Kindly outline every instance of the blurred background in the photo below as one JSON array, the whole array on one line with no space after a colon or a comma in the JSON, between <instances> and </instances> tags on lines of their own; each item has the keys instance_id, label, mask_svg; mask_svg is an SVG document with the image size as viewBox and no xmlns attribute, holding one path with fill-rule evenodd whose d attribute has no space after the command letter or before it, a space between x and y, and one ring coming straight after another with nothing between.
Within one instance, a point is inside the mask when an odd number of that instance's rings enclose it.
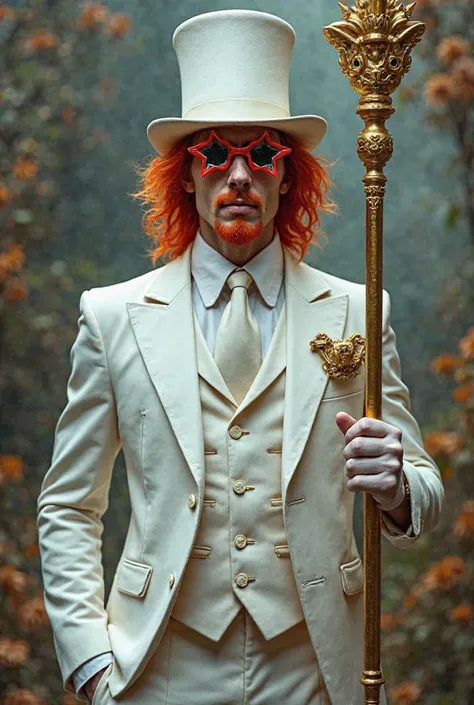
<instances>
[{"instance_id":1,"label":"blurred background","mask_svg":"<svg viewBox=\"0 0 474 705\"><path fill-rule=\"evenodd\" d=\"M317 152L334 162L332 193L342 214L323 218L323 250L314 247L305 259L315 267L363 283L365 274L365 199L361 180L364 170L356 155L355 140L363 124L354 112L358 98L338 67L338 54L322 37L322 27L341 18L336 0L264 0L260 2L185 0L179 4L163 0L110 0L106 3L81 3L63 0L34 0L0 4L0 498L0 704L5 705L72 705L77 699L63 691L48 620L44 609L36 528L36 501L42 479L49 466L56 422L66 401L66 384L70 369L69 352L76 335L79 298L82 290L128 279L152 269L146 251L151 243L142 232L140 205L129 195L137 186L136 168L155 154L146 136L146 125L156 117L181 115L179 72L170 38L177 24L200 12L237 7L272 12L292 23L297 35L290 80L292 114L317 113L327 118L329 129ZM403 379L411 390L412 410L422 428L426 447L441 467L447 494L446 508L439 528L408 551L395 550L384 541L383 590L383 669L392 705L473 705L474 697L473 539L474 535L474 128L474 81L472 0L419 0L413 16L427 23L426 35L413 53L413 67L394 96L395 114L387 124L395 140L394 154L386 169L384 286L392 298L392 321L401 358ZM106 516L103 547L107 595L130 518L123 459L119 455ZM354 528L360 541L360 500Z\"/></svg>"}]
</instances>

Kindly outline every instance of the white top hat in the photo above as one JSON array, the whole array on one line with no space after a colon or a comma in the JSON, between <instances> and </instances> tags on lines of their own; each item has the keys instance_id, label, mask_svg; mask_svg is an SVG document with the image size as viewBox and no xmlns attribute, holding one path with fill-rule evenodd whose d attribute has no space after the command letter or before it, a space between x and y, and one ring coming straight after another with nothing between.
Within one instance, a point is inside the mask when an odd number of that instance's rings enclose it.
<instances>
[{"instance_id":1,"label":"white top hat","mask_svg":"<svg viewBox=\"0 0 474 705\"><path fill-rule=\"evenodd\" d=\"M327 123L322 117L314 115L291 116L289 104L289 74L291 55L295 40L295 32L290 24L278 17L264 12L244 10L225 10L202 14L191 18L178 26L173 35L173 45L177 54L182 83L182 118L162 118L154 120L147 126L147 134L151 143L160 154L167 154L180 138L210 126L225 125L256 124L280 130L302 141L311 152L319 143L327 130Z\"/></svg>"}]
</instances>

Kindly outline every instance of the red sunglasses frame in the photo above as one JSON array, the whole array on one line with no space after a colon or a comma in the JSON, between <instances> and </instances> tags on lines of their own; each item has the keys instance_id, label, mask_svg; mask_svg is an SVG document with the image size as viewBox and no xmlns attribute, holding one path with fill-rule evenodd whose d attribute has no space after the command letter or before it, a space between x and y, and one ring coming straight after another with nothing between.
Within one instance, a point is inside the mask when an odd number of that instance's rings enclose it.
<instances>
[{"instance_id":1,"label":"red sunglasses frame","mask_svg":"<svg viewBox=\"0 0 474 705\"><path fill-rule=\"evenodd\" d=\"M205 176L216 170L223 170L227 169L233 157L237 155L245 156L251 169L255 171L263 171L277 178L277 168L276 161L290 153L292 149L279 144L270 138L268 131L265 131L261 136L244 147L236 147L226 140L221 137L212 129L209 138L205 141L186 149L201 160L201 175ZM260 166L254 163L249 152L265 139L269 145L280 151L272 157L273 170L266 165ZM226 162L222 165L212 165L206 168L206 163L207 159L206 155L202 154L201 150L213 143L215 141L228 148L229 152Z\"/></svg>"}]
</instances>

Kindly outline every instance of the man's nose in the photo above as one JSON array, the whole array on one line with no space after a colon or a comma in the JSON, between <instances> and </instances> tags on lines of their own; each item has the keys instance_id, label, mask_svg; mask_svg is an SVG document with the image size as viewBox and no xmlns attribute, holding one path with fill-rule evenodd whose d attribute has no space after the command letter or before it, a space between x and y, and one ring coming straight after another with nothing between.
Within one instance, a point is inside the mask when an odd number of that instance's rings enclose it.
<instances>
[{"instance_id":1,"label":"man's nose","mask_svg":"<svg viewBox=\"0 0 474 705\"><path fill-rule=\"evenodd\" d=\"M227 183L229 187L238 188L250 188L252 181L251 170L246 158L241 155L236 155L232 160L228 173L228 178Z\"/></svg>"}]
</instances>

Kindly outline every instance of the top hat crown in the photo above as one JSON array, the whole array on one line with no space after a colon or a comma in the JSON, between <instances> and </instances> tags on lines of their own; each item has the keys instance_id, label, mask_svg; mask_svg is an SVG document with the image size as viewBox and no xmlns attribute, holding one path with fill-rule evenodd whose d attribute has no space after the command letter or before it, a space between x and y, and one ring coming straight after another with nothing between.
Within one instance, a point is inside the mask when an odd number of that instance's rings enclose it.
<instances>
[{"instance_id":1,"label":"top hat crown","mask_svg":"<svg viewBox=\"0 0 474 705\"><path fill-rule=\"evenodd\" d=\"M147 128L148 139L160 154L168 153L179 139L203 128L222 125L256 124L282 131L300 140L311 152L319 143L327 130L327 123L322 117L315 115L291 116L289 101L289 77L291 57L295 39L295 32L291 25L279 17L263 12L244 10L226 10L206 13L190 18L177 27L173 36L173 45L177 55L181 77L182 99L182 118L160 118L152 121Z\"/></svg>"}]
</instances>

